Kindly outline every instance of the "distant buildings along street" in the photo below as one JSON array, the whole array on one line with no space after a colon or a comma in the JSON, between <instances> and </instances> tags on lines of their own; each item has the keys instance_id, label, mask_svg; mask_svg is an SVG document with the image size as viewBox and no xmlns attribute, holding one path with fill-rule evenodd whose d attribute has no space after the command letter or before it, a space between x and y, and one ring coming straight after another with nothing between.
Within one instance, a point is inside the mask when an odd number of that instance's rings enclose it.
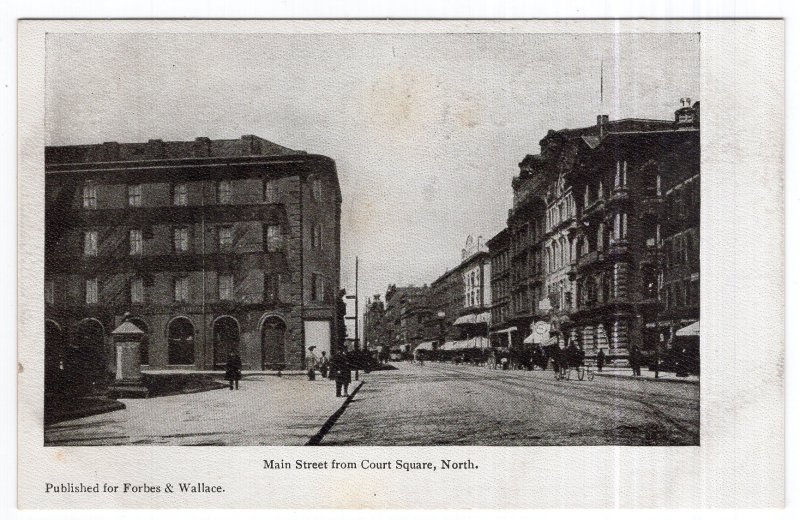
<instances>
[{"instance_id":1,"label":"distant buildings along street","mask_svg":"<svg viewBox=\"0 0 800 520\"><path fill-rule=\"evenodd\" d=\"M381 346L410 354L417 349L437 353L493 349L520 360L541 343L557 344L564 349L570 342L583 349L590 360L602 349L609 363L626 367L631 347L635 346L652 359L656 352L664 353L689 327L696 331L699 317L700 125L700 104L683 98L673 120L627 119L611 121L602 114L591 127L550 131L540 142L540 154L524 156L512 181L513 207L509 209L507 226L484 244L469 240L460 264L425 287L403 288L405 305L425 310L417 315L423 322L398 319L396 310L390 317L389 301L398 297L393 285L386 294L386 308L377 294L367 307L364 319L368 347ZM687 344L693 372L699 370L696 332ZM536 323L541 334L534 334Z\"/></svg>"}]
</instances>

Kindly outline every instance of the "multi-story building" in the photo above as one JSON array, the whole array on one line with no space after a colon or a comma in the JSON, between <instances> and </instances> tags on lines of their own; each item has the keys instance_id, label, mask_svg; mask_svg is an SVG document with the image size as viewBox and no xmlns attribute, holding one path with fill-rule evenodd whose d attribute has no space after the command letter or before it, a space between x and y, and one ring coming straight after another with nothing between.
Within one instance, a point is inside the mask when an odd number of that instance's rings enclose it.
<instances>
[{"instance_id":1,"label":"multi-story building","mask_svg":"<svg viewBox=\"0 0 800 520\"><path fill-rule=\"evenodd\" d=\"M684 255L687 271L680 269L663 272L662 260L666 237L692 236L699 225L699 191L697 191L696 211L693 219L665 203L665 189L699 182L699 119L686 119L687 110L677 110L675 121L629 120L614 122L599 121L598 138L585 140L587 146L582 149L571 174L574 193L583 193L575 236L577 255L576 276L578 305L573 315L571 330L590 356L604 348L610 358L624 363L632 345L646 351L655 351L661 338L657 323L669 293L663 290L659 299L659 287L673 276L681 280L699 279L699 269L688 258L698 258L699 249ZM697 320L696 307L693 313L687 299L686 311ZM688 112L700 111L698 103Z\"/></svg>"},{"instance_id":2,"label":"multi-story building","mask_svg":"<svg viewBox=\"0 0 800 520\"><path fill-rule=\"evenodd\" d=\"M470 235L461 253L461 262L454 268L447 271L431 284L430 319L426 327L427 339L443 349L457 349L453 342L457 340L469 340L478 348L488 348L488 330L491 323L491 313L492 297L490 284L491 278L491 263L488 250L479 237L475 239Z\"/></svg>"},{"instance_id":3,"label":"multi-story building","mask_svg":"<svg viewBox=\"0 0 800 520\"><path fill-rule=\"evenodd\" d=\"M520 173L512 180L513 196L513 206L509 211L507 223L509 246L508 280L510 304L505 321L493 324L493 328L507 332L507 340L504 342L500 333L495 336L500 345L519 352L522 348L524 339L530 334L532 323L546 316L546 310L542 310L542 303L546 298L546 289L544 275L544 242L546 238L546 214L547 208L546 195L549 182L548 164L541 155L528 155L519 164Z\"/></svg>"},{"instance_id":4,"label":"multi-story building","mask_svg":"<svg viewBox=\"0 0 800 520\"><path fill-rule=\"evenodd\" d=\"M607 116L599 116L595 126L549 132L540 142L541 154L528 156L519 164L520 172L513 180L514 202L507 221L507 229L489 242L492 259L497 268L508 270L508 289L504 285L504 275L495 271L495 295L510 294L509 307L497 302L493 325L497 345L520 349L534 322L546 320L562 348L572 339L592 357L602 348L610 360L626 364L630 346L635 345L648 352L673 335L677 327L699 319L699 104L685 103L672 120L627 119L610 122ZM508 267L502 263L507 250L510 257Z\"/></svg>"},{"instance_id":5,"label":"multi-story building","mask_svg":"<svg viewBox=\"0 0 800 520\"><path fill-rule=\"evenodd\" d=\"M661 199L662 217L658 223L656 242L660 267L657 285L661 304L655 321L648 321L645 326L648 334L646 344L658 341L660 346L673 340L677 330L699 320L700 292L700 164L699 135L695 133L681 134L692 137L677 141L670 162L665 161L651 166L657 168L660 181L655 191L650 185L649 196ZM686 99L685 106L676 112L676 123L685 130L700 127L700 110L698 102L693 105ZM690 355L697 363L699 354L695 352ZM695 341L691 348L699 350L699 344Z\"/></svg>"},{"instance_id":6,"label":"multi-story building","mask_svg":"<svg viewBox=\"0 0 800 520\"><path fill-rule=\"evenodd\" d=\"M385 307L380 294L376 294L371 298L367 299L363 316L364 345L367 349L374 350L379 350L383 348L388 348L391 344L384 326Z\"/></svg>"},{"instance_id":7,"label":"multi-story building","mask_svg":"<svg viewBox=\"0 0 800 520\"><path fill-rule=\"evenodd\" d=\"M408 355L414 346L425 337L425 327L430 318L429 300L430 286L398 286L393 284L388 287L385 296L385 305L380 300L380 295L375 295L373 300L368 302L364 315L364 332L368 348L375 349L379 347L390 350L398 354Z\"/></svg>"},{"instance_id":8,"label":"multi-story building","mask_svg":"<svg viewBox=\"0 0 800 520\"><path fill-rule=\"evenodd\" d=\"M509 349L511 342L511 334L517 329L510 327L504 327L511 315L511 305L510 262L511 258L509 230L505 228L486 242L489 253L491 270L490 287L492 296L490 338L493 347L499 349Z\"/></svg>"},{"instance_id":9,"label":"multi-story building","mask_svg":"<svg viewBox=\"0 0 800 520\"><path fill-rule=\"evenodd\" d=\"M576 208L572 187L567 181L567 176L572 168L576 150L581 146L563 134L554 133L547 136L541 143L552 169L545 199L546 206L543 251L545 277L544 284L547 300L544 305L540 304L540 311L548 308L551 329L562 330L570 320L570 315L575 309L575 264L576 256L574 234L576 227ZM559 347L564 348L569 338L562 334L559 338Z\"/></svg>"},{"instance_id":10,"label":"multi-story building","mask_svg":"<svg viewBox=\"0 0 800 520\"><path fill-rule=\"evenodd\" d=\"M223 366L229 350L239 350L245 369L303 368L306 348L311 345L331 353L332 339L338 337L335 299L339 288L341 192L333 159L292 150L252 135L233 140L199 138L191 142L106 143L95 145L46 147L45 307L48 367L63 366L98 380L115 363L109 333L126 318L147 333L140 359L145 367L203 369Z\"/></svg>"}]
</instances>

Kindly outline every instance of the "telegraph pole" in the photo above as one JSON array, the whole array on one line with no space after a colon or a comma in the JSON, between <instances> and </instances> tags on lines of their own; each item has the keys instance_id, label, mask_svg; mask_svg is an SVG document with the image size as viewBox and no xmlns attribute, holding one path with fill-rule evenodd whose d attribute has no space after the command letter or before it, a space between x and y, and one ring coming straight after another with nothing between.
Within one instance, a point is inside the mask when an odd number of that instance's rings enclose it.
<instances>
[{"instance_id":1,"label":"telegraph pole","mask_svg":"<svg viewBox=\"0 0 800 520\"><path fill-rule=\"evenodd\" d=\"M359 316L358 293L358 258L356 255L355 264L355 291L354 295L348 295L344 298L354 300L355 306L353 316L347 316L346 319L350 319L355 321L355 328L354 351L360 350L359 339ZM355 380L359 380L359 372L356 367L355 376Z\"/></svg>"},{"instance_id":2,"label":"telegraph pole","mask_svg":"<svg viewBox=\"0 0 800 520\"><path fill-rule=\"evenodd\" d=\"M359 323L359 308L358 289L359 267L359 263L358 258L356 255L355 264L355 313L354 311L355 319L355 350L360 350Z\"/></svg>"}]
</instances>

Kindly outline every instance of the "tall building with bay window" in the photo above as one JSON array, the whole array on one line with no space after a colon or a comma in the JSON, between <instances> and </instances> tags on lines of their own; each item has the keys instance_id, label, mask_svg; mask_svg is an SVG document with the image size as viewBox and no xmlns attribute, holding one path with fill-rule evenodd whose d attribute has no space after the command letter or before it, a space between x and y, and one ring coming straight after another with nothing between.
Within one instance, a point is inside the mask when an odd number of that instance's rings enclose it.
<instances>
[{"instance_id":1,"label":"tall building with bay window","mask_svg":"<svg viewBox=\"0 0 800 520\"><path fill-rule=\"evenodd\" d=\"M45 344L49 381L71 371L70 377L101 380L115 362L109 333L126 318L146 333L140 359L145 368L209 369L222 367L230 350L239 351L245 369L302 369L308 345L331 353L337 325L335 300L339 285L341 196L335 164L330 158L285 148L250 134L234 140L197 139L189 142L106 143L94 145L54 146L45 148Z\"/></svg>"},{"instance_id":2,"label":"tall building with bay window","mask_svg":"<svg viewBox=\"0 0 800 520\"><path fill-rule=\"evenodd\" d=\"M700 106L683 99L684 105L676 111L674 120L629 119L609 121L607 116L598 116L596 126L548 132L540 142L541 154L525 156L513 181L514 201L504 230L488 242L494 270L492 290L496 297L492 329L494 346L523 352L535 322L548 322L550 334L562 348L573 341L593 357L602 349L611 363L626 364L632 345L651 353L670 344L677 330L699 320Z\"/></svg>"}]
</instances>

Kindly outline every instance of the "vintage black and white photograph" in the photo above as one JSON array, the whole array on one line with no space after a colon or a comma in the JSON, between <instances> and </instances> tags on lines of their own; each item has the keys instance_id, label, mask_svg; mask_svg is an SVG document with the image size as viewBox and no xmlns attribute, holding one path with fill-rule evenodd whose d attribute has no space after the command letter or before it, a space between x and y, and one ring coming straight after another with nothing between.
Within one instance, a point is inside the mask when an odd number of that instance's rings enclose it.
<instances>
[{"instance_id":1,"label":"vintage black and white photograph","mask_svg":"<svg viewBox=\"0 0 800 520\"><path fill-rule=\"evenodd\" d=\"M249 446L698 446L700 442L701 327L700 304L701 69L699 33L270 33L53 33L45 40L44 259L44 446L160 445Z\"/></svg>"}]
</instances>

